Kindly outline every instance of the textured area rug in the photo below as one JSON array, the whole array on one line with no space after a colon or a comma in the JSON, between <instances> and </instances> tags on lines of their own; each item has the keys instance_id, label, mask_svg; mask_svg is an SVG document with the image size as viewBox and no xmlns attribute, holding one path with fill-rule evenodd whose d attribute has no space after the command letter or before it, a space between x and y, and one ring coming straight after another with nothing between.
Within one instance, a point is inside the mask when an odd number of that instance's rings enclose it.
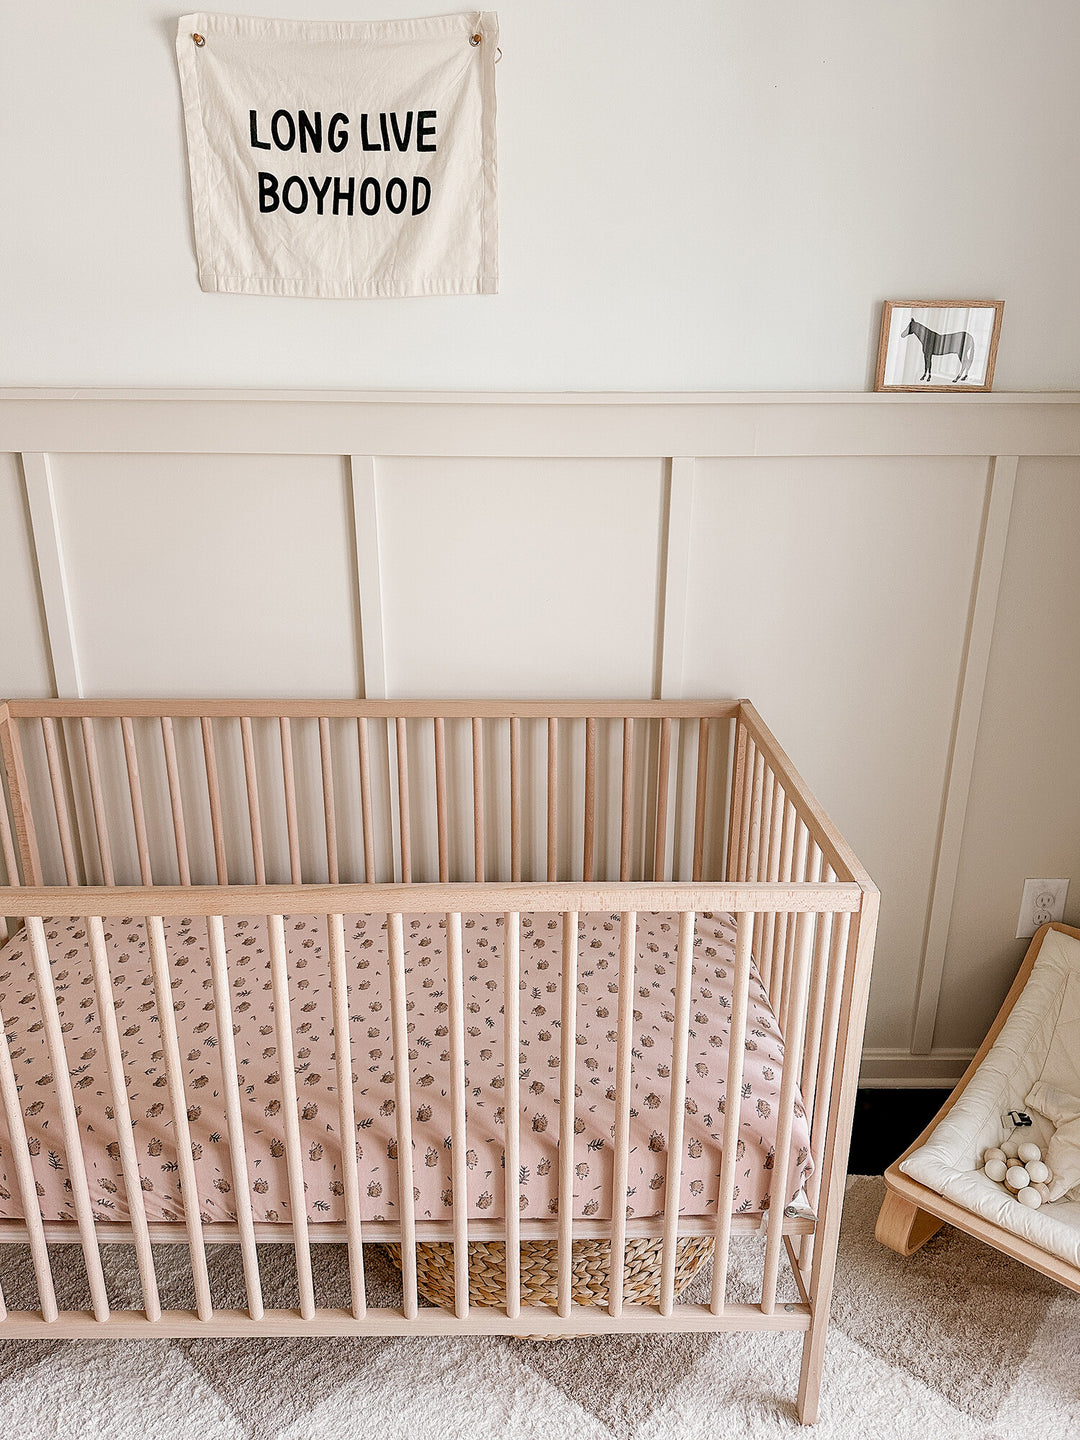
<instances>
[{"instance_id":1,"label":"textured area rug","mask_svg":"<svg viewBox=\"0 0 1080 1440\"><path fill-rule=\"evenodd\" d=\"M892 1440L911 1433L930 1440L1069 1440L1080 1435L1080 1299L948 1227L916 1255L904 1261L876 1243L872 1230L884 1188L881 1179L858 1176L849 1183L819 1425L811 1432L797 1426L794 1409L800 1338L780 1335L662 1336L538 1343L512 1340L256 1340L0 1343L0 1432L29 1440L352 1440L428 1440L684 1440L764 1440L803 1433L829 1440ZM261 1256L267 1303L289 1304L294 1286L285 1248L265 1247ZM331 1303L342 1256L337 1247L317 1247L320 1297ZM212 1254L215 1295L239 1284L232 1247L219 1247ZM111 1247L108 1280L118 1301L134 1283L125 1247ZM371 1251L371 1302L392 1303L396 1275ZM156 1253L165 1283L183 1288L186 1264L179 1247L161 1247ZM13 1305L26 1279L24 1258L4 1254L4 1291ZM749 1294L756 1258L750 1241L738 1258L735 1288ZM708 1275L695 1280L691 1298L707 1295ZM65 1301L81 1303L74 1274Z\"/></svg>"}]
</instances>

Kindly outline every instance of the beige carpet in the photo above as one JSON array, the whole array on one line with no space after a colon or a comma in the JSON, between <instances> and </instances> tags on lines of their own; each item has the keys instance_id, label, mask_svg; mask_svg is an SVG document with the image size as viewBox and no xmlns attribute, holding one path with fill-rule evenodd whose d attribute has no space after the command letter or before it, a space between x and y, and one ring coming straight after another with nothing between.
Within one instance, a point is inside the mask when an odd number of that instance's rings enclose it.
<instances>
[{"instance_id":1,"label":"beige carpet","mask_svg":"<svg viewBox=\"0 0 1080 1440\"><path fill-rule=\"evenodd\" d=\"M33 1440L367 1440L428 1440L613 1440L763 1440L803 1433L793 1417L800 1351L797 1337L741 1335L582 1340L545 1344L515 1341L308 1340L0 1343L0 1433ZM1072 1440L1080 1435L1080 1299L950 1229L906 1262L876 1244L872 1231L883 1188L880 1179L856 1178L849 1184L821 1418L814 1436L855 1440ZM293 1283L283 1249L268 1246L261 1256L268 1303L290 1303ZM212 1252L215 1292L240 1300L235 1251L225 1246ZM27 1276L26 1256L2 1255L8 1303L17 1304ZM333 1304L340 1251L319 1247L320 1297ZM126 1250L112 1249L109 1282L118 1301L134 1284ZM372 1301L387 1304L395 1288L394 1272L372 1256ZM184 1251L164 1246L157 1253L166 1283L184 1284ZM748 1284L755 1260L748 1247L741 1256Z\"/></svg>"}]
</instances>

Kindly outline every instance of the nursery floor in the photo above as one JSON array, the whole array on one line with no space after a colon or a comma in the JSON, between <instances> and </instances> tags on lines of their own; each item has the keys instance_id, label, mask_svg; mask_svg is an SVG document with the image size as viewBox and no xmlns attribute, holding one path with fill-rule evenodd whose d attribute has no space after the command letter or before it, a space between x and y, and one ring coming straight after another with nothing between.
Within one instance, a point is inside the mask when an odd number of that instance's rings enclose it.
<instances>
[{"instance_id":1,"label":"nursery floor","mask_svg":"<svg viewBox=\"0 0 1080 1440\"><path fill-rule=\"evenodd\" d=\"M873 1227L884 1186L878 1177L854 1177L849 1186L820 1423L808 1433L793 1418L800 1353L796 1337L707 1336L536 1343L516 1341L308 1340L0 1343L0 1431L29 1440L360 1440L364 1437L463 1440L753 1440L810 1433L822 1440L892 1440L908 1434L931 1440L1061 1440L1080 1435L1080 1299L951 1229L905 1262L873 1241ZM267 1297L288 1291L286 1251L272 1246L264 1254ZM394 1287L390 1270L372 1276L373 1291ZM122 1291L126 1276L115 1268L109 1279Z\"/></svg>"}]
</instances>

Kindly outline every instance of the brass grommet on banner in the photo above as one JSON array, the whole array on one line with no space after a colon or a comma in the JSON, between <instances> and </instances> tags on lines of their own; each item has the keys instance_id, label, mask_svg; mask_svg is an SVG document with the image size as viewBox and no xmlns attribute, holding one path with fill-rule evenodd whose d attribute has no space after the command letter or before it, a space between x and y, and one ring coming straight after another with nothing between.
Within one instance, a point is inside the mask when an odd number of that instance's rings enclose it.
<instances>
[{"instance_id":1,"label":"brass grommet on banner","mask_svg":"<svg viewBox=\"0 0 1080 1440\"><path fill-rule=\"evenodd\" d=\"M197 33L192 33L191 37L194 43L197 47L201 47L206 44L205 37Z\"/></svg>"},{"instance_id":2,"label":"brass grommet on banner","mask_svg":"<svg viewBox=\"0 0 1080 1440\"><path fill-rule=\"evenodd\" d=\"M479 32L470 37L470 46L476 47L480 45L482 41L482 36Z\"/></svg>"}]
</instances>

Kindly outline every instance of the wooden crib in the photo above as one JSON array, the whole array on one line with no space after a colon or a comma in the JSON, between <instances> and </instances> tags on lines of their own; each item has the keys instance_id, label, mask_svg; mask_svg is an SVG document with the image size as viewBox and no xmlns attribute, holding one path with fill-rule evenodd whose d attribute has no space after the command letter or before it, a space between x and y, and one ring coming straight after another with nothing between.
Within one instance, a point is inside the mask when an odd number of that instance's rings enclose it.
<instances>
[{"instance_id":1,"label":"wooden crib","mask_svg":"<svg viewBox=\"0 0 1080 1440\"><path fill-rule=\"evenodd\" d=\"M12 940L0 954L0 1240L30 1248L38 1308L5 1308L0 1289L0 1337L512 1334L562 1337L647 1331L785 1330L803 1332L800 1418L816 1418L878 903L876 888L748 702L12 701L0 710L6 804L0 805L0 838L10 883L0 905ZM768 1193L755 1201L747 1188L749 1065L772 1032L764 1001L784 1038L775 1096L762 1141ZM433 994L445 1046L446 1140L422 1153L418 1016ZM299 1307L264 1304L256 1247L267 1242L294 1247ZM366 1082L357 1025L370 955L386 989L385 1029L373 1024L382 1075ZM141 1309L112 1309L100 1253L109 1243L134 1246L144 1301ZM195 1309L168 1308L155 1271L154 1243L186 1244L195 1291ZM255 1111L239 1049L260 1003L276 1097ZM207 1244L225 1241L241 1247L247 1309L222 1308L210 1283ZM320 1305L310 1246L327 1241L347 1244L350 1304ZM60 1309L47 1245L80 1246L91 1299L90 1309ZM366 1301L365 1247L389 1244L400 1256L401 1305L377 1308ZM528 1025L543 1024L553 1118L549 1141L520 1056ZM731 1299L729 1257L739 1237L760 1234L760 1295L754 1302ZM298 1023L324 979L332 1065L324 1076L309 1069L311 1025ZM390 1127L368 1190L345 1136L359 1133L378 1108ZM257 1214L257 1143L281 1158L282 1200ZM678 1300L686 1256L713 1257L711 1298ZM149 1068L135 1058L141 1021L120 1030L138 983L158 1049ZM190 1037L190 955L203 955L201 1038L185 1059L180 1036ZM662 1120L643 1121L633 1087L653 1068L666 1079ZM177 1195L157 1195L164 1166L149 1161L143 1112L161 1117L149 1154L174 1146ZM215 1198L194 1135L210 1114L219 1151ZM480 1060L469 1035L486 1006L482 1037L497 1095L475 1084ZM528 1208L529 1159L551 1190L545 1214ZM447 1165L441 1212L432 1211L422 1167ZM589 1158L602 1155L604 1195L582 1204ZM549 1294L525 1282L537 1254L546 1251ZM607 1024L610 1084L588 1038ZM236 940L262 955L263 999ZM645 1294L629 1283L632 1255L652 1268ZM321 1170L330 1151L327 1187L343 1209L325 1220ZM309 1143L305 1116L321 1109L326 1143ZM477 1271L498 1259L493 1294L480 1295ZM634 1192L648 1162L656 1213ZM53 1116L47 1163L37 1139L42 1112ZM689 1156L702 1156L705 1178L686 1190ZM477 1202L470 1166L497 1177ZM666 1124L659 1143L641 1141L643 1123ZM523 1015L524 973L541 999ZM731 954L715 949L718 927L730 925ZM691 1065L707 1042L723 1063ZM590 956L613 956L602 986ZM782 1266L790 1267L791 1299L778 1298ZM601 1283L578 1284L578 1256ZM475 1140L498 1099L491 1137Z\"/></svg>"}]
</instances>

